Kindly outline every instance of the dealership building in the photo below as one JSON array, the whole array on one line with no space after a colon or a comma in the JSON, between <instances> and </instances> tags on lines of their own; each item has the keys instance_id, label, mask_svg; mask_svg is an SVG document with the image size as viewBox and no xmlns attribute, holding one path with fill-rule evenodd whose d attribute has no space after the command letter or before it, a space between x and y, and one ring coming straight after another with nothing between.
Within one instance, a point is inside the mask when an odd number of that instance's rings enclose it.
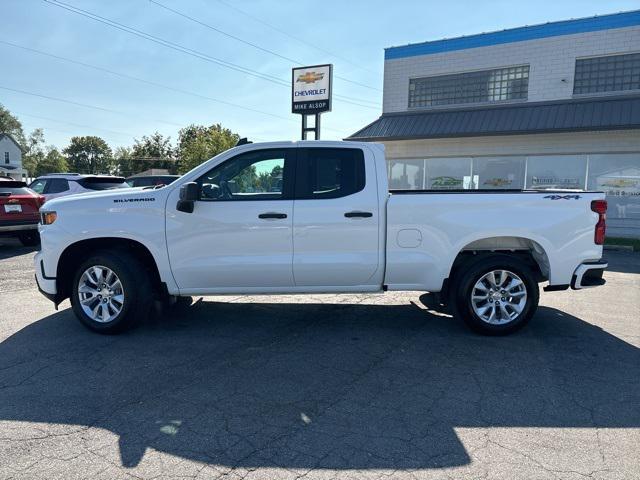
<instances>
[{"instance_id":1,"label":"dealership building","mask_svg":"<svg viewBox=\"0 0 640 480\"><path fill-rule=\"evenodd\" d=\"M385 49L383 108L381 117L352 135L349 140L376 141L385 144L391 189L539 189L548 188L604 190L609 202L608 235L640 237L640 14L639 10L588 18L576 19L389 48Z\"/></svg>"}]
</instances>

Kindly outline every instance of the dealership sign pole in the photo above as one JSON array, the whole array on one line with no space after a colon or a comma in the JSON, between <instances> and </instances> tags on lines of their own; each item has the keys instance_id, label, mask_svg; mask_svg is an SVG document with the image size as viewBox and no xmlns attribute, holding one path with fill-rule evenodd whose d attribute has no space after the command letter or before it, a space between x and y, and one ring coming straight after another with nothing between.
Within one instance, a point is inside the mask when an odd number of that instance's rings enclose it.
<instances>
[{"instance_id":1,"label":"dealership sign pole","mask_svg":"<svg viewBox=\"0 0 640 480\"><path fill-rule=\"evenodd\" d=\"M320 140L320 116L322 112L331 111L332 87L332 77L333 69L331 64L301 67L292 68L292 113L298 114L302 114L302 140L306 140L308 132L314 131L314 140ZM314 116L314 126L308 127L308 117Z\"/></svg>"}]
</instances>

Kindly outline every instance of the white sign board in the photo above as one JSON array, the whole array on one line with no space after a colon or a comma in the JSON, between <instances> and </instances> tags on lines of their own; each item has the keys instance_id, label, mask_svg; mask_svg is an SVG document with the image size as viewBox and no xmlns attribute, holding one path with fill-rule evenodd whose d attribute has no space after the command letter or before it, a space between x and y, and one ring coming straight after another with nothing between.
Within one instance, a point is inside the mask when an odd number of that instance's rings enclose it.
<instances>
[{"instance_id":1,"label":"white sign board","mask_svg":"<svg viewBox=\"0 0 640 480\"><path fill-rule=\"evenodd\" d=\"M331 111L332 68L331 64L302 67L292 69L292 112L302 114L313 114L327 111Z\"/></svg>"}]
</instances>

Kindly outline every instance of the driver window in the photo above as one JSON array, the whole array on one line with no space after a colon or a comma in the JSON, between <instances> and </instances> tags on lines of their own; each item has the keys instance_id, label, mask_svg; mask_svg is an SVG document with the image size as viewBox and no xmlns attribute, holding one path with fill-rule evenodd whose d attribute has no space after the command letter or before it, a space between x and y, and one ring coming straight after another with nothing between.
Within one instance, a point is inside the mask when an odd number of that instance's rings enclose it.
<instances>
[{"instance_id":1,"label":"driver window","mask_svg":"<svg viewBox=\"0 0 640 480\"><path fill-rule=\"evenodd\" d=\"M283 176L285 165L285 150L269 150L265 151L248 152L233 158L214 168L198 180L200 188L200 200L207 201L250 200L270 200L283 198L284 190Z\"/></svg>"}]
</instances>

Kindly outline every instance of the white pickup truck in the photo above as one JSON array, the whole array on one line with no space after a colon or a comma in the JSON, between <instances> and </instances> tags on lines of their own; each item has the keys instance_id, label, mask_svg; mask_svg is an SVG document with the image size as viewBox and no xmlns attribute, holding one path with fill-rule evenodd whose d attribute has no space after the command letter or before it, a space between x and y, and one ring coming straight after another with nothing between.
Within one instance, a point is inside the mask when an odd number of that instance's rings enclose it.
<instances>
[{"instance_id":1,"label":"white pickup truck","mask_svg":"<svg viewBox=\"0 0 640 480\"><path fill-rule=\"evenodd\" d=\"M171 305L184 296L226 294L266 294L380 292L405 290L439 292L457 316L481 333L498 335L512 332L528 322L537 308L540 282L548 282L546 290L578 289L604 284L602 274L607 264L601 260L605 228L606 203L602 192L493 190L389 191L384 147L373 143L311 141L246 144L230 149L197 167L166 187L154 189L120 189L67 197L48 201L41 213L41 250L34 256L38 288L57 305L68 297L76 315L89 329L107 334L119 331L147 315L155 299Z\"/></svg>"}]
</instances>

